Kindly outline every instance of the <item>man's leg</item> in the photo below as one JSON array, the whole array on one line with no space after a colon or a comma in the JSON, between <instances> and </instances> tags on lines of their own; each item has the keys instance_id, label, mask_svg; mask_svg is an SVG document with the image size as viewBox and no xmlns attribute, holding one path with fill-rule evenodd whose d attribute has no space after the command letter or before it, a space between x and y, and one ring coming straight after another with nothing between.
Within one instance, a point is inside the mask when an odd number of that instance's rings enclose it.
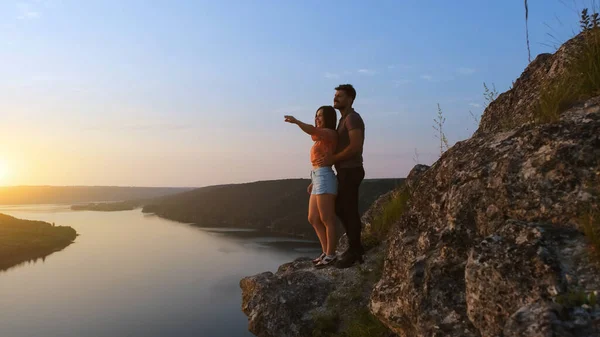
<instances>
[{"instance_id":1,"label":"man's leg","mask_svg":"<svg viewBox=\"0 0 600 337\"><path fill-rule=\"evenodd\" d=\"M343 182L343 187L339 187L343 194L338 194L339 203L336 208L340 213L348 239L349 244L349 248L338 262L337 266L340 268L346 268L351 266L357 260L361 259L364 252L360 239L361 231L361 222L358 207L358 194L360 185L364 177L364 168L349 168L344 170L340 178L340 186Z\"/></svg>"},{"instance_id":2,"label":"man's leg","mask_svg":"<svg viewBox=\"0 0 600 337\"><path fill-rule=\"evenodd\" d=\"M349 243L348 227L347 226L348 222L346 217L345 206L347 203L347 196L348 198L347 189L348 181L347 176L346 169L337 169L338 193L336 198L335 209L336 214L340 221L343 227L347 237ZM350 251L349 247L343 252L340 257L344 256Z\"/></svg>"},{"instance_id":3,"label":"man's leg","mask_svg":"<svg viewBox=\"0 0 600 337\"><path fill-rule=\"evenodd\" d=\"M363 168L354 168L349 170L346 194L347 196L345 203L344 211L345 215L344 216L347 222L346 227L350 248L353 253L360 256L364 254L364 250L361 243L361 230L362 226L360 218L359 207L359 188L365 174Z\"/></svg>"}]
</instances>

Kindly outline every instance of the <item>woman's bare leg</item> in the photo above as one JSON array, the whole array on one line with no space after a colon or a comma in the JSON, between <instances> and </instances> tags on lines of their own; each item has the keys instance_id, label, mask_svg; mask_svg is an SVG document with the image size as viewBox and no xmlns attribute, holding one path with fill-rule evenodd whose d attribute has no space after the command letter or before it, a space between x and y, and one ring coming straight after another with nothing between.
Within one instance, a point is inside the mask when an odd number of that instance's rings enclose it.
<instances>
[{"instance_id":1,"label":"woman's bare leg","mask_svg":"<svg viewBox=\"0 0 600 337\"><path fill-rule=\"evenodd\" d=\"M336 250L337 243L336 238L336 230L335 232L336 222L335 203L336 195L332 194L323 194L321 195L317 195L317 204L321 222L323 223L326 229L326 251L325 251L327 255L334 255Z\"/></svg>"},{"instance_id":2,"label":"woman's bare leg","mask_svg":"<svg viewBox=\"0 0 600 337\"><path fill-rule=\"evenodd\" d=\"M308 219L309 223L313 226L321 244L323 253L327 251L327 235L325 226L321 220L320 212L319 211L317 199L317 195L310 194L309 202Z\"/></svg>"}]
</instances>

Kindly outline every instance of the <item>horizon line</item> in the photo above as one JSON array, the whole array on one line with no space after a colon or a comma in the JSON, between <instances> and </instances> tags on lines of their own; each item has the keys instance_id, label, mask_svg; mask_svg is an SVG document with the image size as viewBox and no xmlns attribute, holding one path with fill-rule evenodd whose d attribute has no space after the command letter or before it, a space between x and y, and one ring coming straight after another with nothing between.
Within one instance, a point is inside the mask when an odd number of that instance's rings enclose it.
<instances>
[{"instance_id":1,"label":"horizon line","mask_svg":"<svg viewBox=\"0 0 600 337\"><path fill-rule=\"evenodd\" d=\"M33 187L54 187L83 188L81 187L90 188L104 188L108 187L117 188L165 188L190 189L193 189L216 186L233 185L248 184L252 183L265 182L279 181L288 180L311 180L308 178L280 178L282 179L258 180L248 181L244 182L232 183L221 183L208 185L198 186L145 186L123 185L51 185L47 184L41 185L30 185L26 184L14 185L0 185L0 189L5 188ZM406 179L406 177L378 177L374 178L365 178L364 180L402 179Z\"/></svg>"}]
</instances>

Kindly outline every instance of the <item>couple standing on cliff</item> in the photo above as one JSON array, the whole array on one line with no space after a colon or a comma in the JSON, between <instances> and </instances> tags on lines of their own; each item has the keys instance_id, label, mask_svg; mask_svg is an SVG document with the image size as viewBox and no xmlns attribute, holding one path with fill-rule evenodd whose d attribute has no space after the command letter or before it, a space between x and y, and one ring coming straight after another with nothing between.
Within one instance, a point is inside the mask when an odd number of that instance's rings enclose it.
<instances>
[{"instance_id":1,"label":"couple standing on cliff","mask_svg":"<svg viewBox=\"0 0 600 337\"><path fill-rule=\"evenodd\" d=\"M351 84L343 84L335 88L334 106L321 106L315 113L315 125L303 123L292 116L285 116L285 121L297 125L305 132L311 136L314 142L310 154L312 166L311 175L311 183L308 188L309 198L308 220L314 228L321 244L323 253L312 261L318 269L333 265L339 268L349 268L356 262L362 263L364 251L361 241L361 224L358 197L360 185L365 175L362 158L365 130L365 126L361 117L352 107L357 93ZM336 214L340 219L348 237L349 248L338 257L336 253ZM336 110L340 110L341 116L338 124ZM331 166L335 166L336 175Z\"/></svg>"}]
</instances>

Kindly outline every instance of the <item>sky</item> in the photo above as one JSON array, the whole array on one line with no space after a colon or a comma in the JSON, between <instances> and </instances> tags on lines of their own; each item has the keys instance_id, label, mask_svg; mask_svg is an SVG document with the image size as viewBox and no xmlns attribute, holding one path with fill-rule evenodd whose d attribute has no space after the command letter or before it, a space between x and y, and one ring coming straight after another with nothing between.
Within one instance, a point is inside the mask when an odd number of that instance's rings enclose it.
<instances>
[{"instance_id":1,"label":"sky","mask_svg":"<svg viewBox=\"0 0 600 337\"><path fill-rule=\"evenodd\" d=\"M367 178L405 177L416 163L431 164L440 156L439 143L433 128L438 102L446 119L443 128L450 144L469 138L478 126L471 115L480 116L484 108L483 83L495 86L499 93L506 91L528 64L523 1L460 0L352 1L251 1L33 0L22 2L0 0L0 185L65 185L174 186L197 187L216 184L290 178L308 178L310 170L309 152L313 141L296 126L282 122L286 113L311 124L318 106L331 105L336 85L352 83L358 92L354 106L366 123L364 162ZM529 34L532 58L541 53L552 52L577 30L579 9L591 5L590 1L556 0L529 0Z\"/></svg>"}]
</instances>

